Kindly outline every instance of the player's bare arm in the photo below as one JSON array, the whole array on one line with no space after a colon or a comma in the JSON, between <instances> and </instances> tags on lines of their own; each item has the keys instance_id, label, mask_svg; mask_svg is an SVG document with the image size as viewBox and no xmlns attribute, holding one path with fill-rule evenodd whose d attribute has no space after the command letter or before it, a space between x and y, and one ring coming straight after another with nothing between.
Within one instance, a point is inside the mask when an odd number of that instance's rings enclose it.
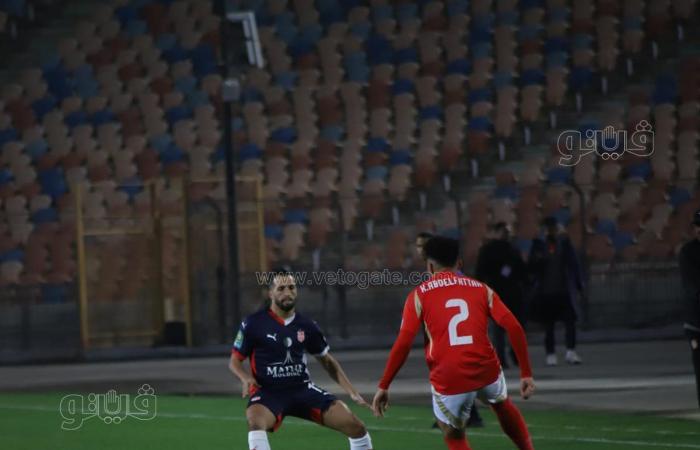
<instances>
[{"instance_id":1,"label":"player's bare arm","mask_svg":"<svg viewBox=\"0 0 700 450\"><path fill-rule=\"evenodd\" d=\"M524 330L518 320L512 313L502 302L498 296L489 288L486 290L491 311L491 315L498 325L504 328L507 332L509 340L518 360L521 371L520 390L521 397L526 400L530 398L535 392L535 383L532 374L527 345L527 338Z\"/></svg>"},{"instance_id":2,"label":"player's bare arm","mask_svg":"<svg viewBox=\"0 0 700 450\"><path fill-rule=\"evenodd\" d=\"M242 396L243 398L247 397L250 391L251 387L259 388L260 386L252 375L244 366L242 361L233 353L230 358L229 364L229 368L232 373L238 377L242 384Z\"/></svg>"},{"instance_id":3,"label":"player's bare arm","mask_svg":"<svg viewBox=\"0 0 700 450\"><path fill-rule=\"evenodd\" d=\"M329 375L351 398L357 404L364 407L370 408L370 406L361 395L354 387L345 373L340 364L329 352L320 356L316 356L316 358Z\"/></svg>"}]
</instances>

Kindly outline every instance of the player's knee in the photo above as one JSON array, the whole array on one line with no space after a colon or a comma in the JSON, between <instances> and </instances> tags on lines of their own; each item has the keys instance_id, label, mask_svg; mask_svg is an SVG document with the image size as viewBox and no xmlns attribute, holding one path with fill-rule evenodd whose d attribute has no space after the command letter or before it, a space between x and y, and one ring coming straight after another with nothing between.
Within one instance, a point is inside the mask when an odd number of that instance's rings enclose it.
<instances>
[{"instance_id":1,"label":"player's knee","mask_svg":"<svg viewBox=\"0 0 700 450\"><path fill-rule=\"evenodd\" d=\"M464 431L450 426L443 426L445 427L441 427L445 438L455 440L461 439L465 437L465 435Z\"/></svg>"},{"instance_id":2,"label":"player's knee","mask_svg":"<svg viewBox=\"0 0 700 450\"><path fill-rule=\"evenodd\" d=\"M247 419L248 425L248 430L251 431L265 431L266 427L262 420L255 418L248 417Z\"/></svg>"},{"instance_id":3,"label":"player's knee","mask_svg":"<svg viewBox=\"0 0 700 450\"><path fill-rule=\"evenodd\" d=\"M269 424L267 424L265 418L258 414L253 413L255 412L248 411L246 415L248 426L248 431L265 431L269 428Z\"/></svg>"},{"instance_id":4,"label":"player's knee","mask_svg":"<svg viewBox=\"0 0 700 450\"><path fill-rule=\"evenodd\" d=\"M365 426L358 418L354 417L347 429L347 436L351 438L356 439L363 437L367 434L367 430Z\"/></svg>"}]
</instances>

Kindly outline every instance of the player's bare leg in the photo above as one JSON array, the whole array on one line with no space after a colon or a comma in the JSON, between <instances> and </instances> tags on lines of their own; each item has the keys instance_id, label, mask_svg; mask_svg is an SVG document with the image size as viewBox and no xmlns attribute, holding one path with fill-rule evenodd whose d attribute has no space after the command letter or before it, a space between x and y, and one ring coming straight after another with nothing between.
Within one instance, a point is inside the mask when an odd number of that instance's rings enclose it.
<instances>
[{"instance_id":1,"label":"player's bare leg","mask_svg":"<svg viewBox=\"0 0 700 450\"><path fill-rule=\"evenodd\" d=\"M347 406L342 401L336 400L323 415L323 425L346 435L350 442L350 450L372 450L372 442L365 426L359 418L353 414Z\"/></svg>"},{"instance_id":2,"label":"player's bare leg","mask_svg":"<svg viewBox=\"0 0 700 450\"><path fill-rule=\"evenodd\" d=\"M471 450L471 448L467 442L465 432L462 430L457 429L445 423L438 419L436 419L436 423L443 433L443 437L447 446L448 450Z\"/></svg>"},{"instance_id":3,"label":"player's bare leg","mask_svg":"<svg viewBox=\"0 0 700 450\"><path fill-rule=\"evenodd\" d=\"M265 406L258 404L254 404L247 408L246 413L246 417L249 431L248 436L249 446L250 450L271 450L267 437L267 431L273 429L277 421L273 413Z\"/></svg>"},{"instance_id":4,"label":"player's bare leg","mask_svg":"<svg viewBox=\"0 0 700 450\"><path fill-rule=\"evenodd\" d=\"M534 450L530 435L523 417L519 410L509 398L503 401L491 405L496 415L503 430L516 445L519 450Z\"/></svg>"}]
</instances>

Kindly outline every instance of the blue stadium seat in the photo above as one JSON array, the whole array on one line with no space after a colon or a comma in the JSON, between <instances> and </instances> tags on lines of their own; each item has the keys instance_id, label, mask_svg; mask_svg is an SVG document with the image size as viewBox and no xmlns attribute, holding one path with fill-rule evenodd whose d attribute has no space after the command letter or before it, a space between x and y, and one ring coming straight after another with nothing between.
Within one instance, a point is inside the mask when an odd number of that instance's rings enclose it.
<instances>
[{"instance_id":1,"label":"blue stadium seat","mask_svg":"<svg viewBox=\"0 0 700 450\"><path fill-rule=\"evenodd\" d=\"M78 126L83 125L88 123L88 117L86 112L82 110L77 110L67 114L64 118L64 122L66 126L72 129Z\"/></svg>"},{"instance_id":2,"label":"blue stadium seat","mask_svg":"<svg viewBox=\"0 0 700 450\"><path fill-rule=\"evenodd\" d=\"M432 106L424 107L419 110L419 120L425 120L436 119L441 120L443 116L443 112L442 108L438 105L434 105Z\"/></svg>"},{"instance_id":3,"label":"blue stadium seat","mask_svg":"<svg viewBox=\"0 0 700 450\"><path fill-rule=\"evenodd\" d=\"M400 65L404 63L417 63L419 59L417 50L413 47L409 47L407 48L399 49L394 52L394 61L396 65Z\"/></svg>"},{"instance_id":4,"label":"blue stadium seat","mask_svg":"<svg viewBox=\"0 0 700 450\"><path fill-rule=\"evenodd\" d=\"M320 137L329 141L337 142L341 140L344 136L345 132L344 128L340 125L329 125L320 130L319 135Z\"/></svg>"},{"instance_id":5,"label":"blue stadium seat","mask_svg":"<svg viewBox=\"0 0 700 450\"><path fill-rule=\"evenodd\" d=\"M621 251L628 246L633 245L635 241L633 236L629 233L620 231L617 231L612 238L612 243L617 252Z\"/></svg>"},{"instance_id":6,"label":"blue stadium seat","mask_svg":"<svg viewBox=\"0 0 700 450\"><path fill-rule=\"evenodd\" d=\"M494 86L497 90L503 87L509 86L513 84L512 76L512 72L499 71L494 74L493 81Z\"/></svg>"},{"instance_id":7,"label":"blue stadium seat","mask_svg":"<svg viewBox=\"0 0 700 450\"><path fill-rule=\"evenodd\" d=\"M297 132L295 128L291 127L285 127L281 128L278 128L272 131L270 135L270 140L283 143L290 144L296 141L297 136Z\"/></svg>"},{"instance_id":8,"label":"blue stadium seat","mask_svg":"<svg viewBox=\"0 0 700 450\"><path fill-rule=\"evenodd\" d=\"M125 193L129 196L129 199L132 203L136 195L143 191L143 181L139 176L134 176L121 182L117 189L118 190Z\"/></svg>"},{"instance_id":9,"label":"blue stadium seat","mask_svg":"<svg viewBox=\"0 0 700 450\"><path fill-rule=\"evenodd\" d=\"M390 166L403 165L410 165L412 160L411 153L410 151L402 149L397 149L389 153L389 162Z\"/></svg>"},{"instance_id":10,"label":"blue stadium seat","mask_svg":"<svg viewBox=\"0 0 700 450\"><path fill-rule=\"evenodd\" d=\"M5 168L1 168L0 171L0 186L2 186L11 182L14 180L14 176L10 170L11 169Z\"/></svg>"},{"instance_id":11,"label":"blue stadium seat","mask_svg":"<svg viewBox=\"0 0 700 450\"><path fill-rule=\"evenodd\" d=\"M166 133L160 135L154 136L149 139L150 146L154 148L158 153L162 153L169 147L173 140L170 134Z\"/></svg>"},{"instance_id":12,"label":"blue stadium seat","mask_svg":"<svg viewBox=\"0 0 700 450\"><path fill-rule=\"evenodd\" d=\"M286 72L279 73L275 75L275 81L277 85L281 86L284 90L290 91L294 89L296 85L298 78L298 73L290 71Z\"/></svg>"},{"instance_id":13,"label":"blue stadium seat","mask_svg":"<svg viewBox=\"0 0 700 450\"><path fill-rule=\"evenodd\" d=\"M674 187L669 194L669 202L675 209L691 200L692 197L689 191L685 188L678 187Z\"/></svg>"},{"instance_id":14,"label":"blue stadium seat","mask_svg":"<svg viewBox=\"0 0 700 450\"><path fill-rule=\"evenodd\" d=\"M592 81L592 71L590 67L574 67L571 72L569 82L570 86L573 90L578 91L585 89Z\"/></svg>"},{"instance_id":15,"label":"blue stadium seat","mask_svg":"<svg viewBox=\"0 0 700 450\"><path fill-rule=\"evenodd\" d=\"M187 160L186 159L186 152L176 145L177 144L171 143L166 150L160 153L160 159L163 164L166 165Z\"/></svg>"},{"instance_id":16,"label":"blue stadium seat","mask_svg":"<svg viewBox=\"0 0 700 450\"><path fill-rule=\"evenodd\" d=\"M248 159L261 159L263 155L263 151L255 144L250 143L242 146L239 153L239 157L242 162ZM221 148L222 153L224 148ZM219 151L217 148L217 152Z\"/></svg>"},{"instance_id":17,"label":"blue stadium seat","mask_svg":"<svg viewBox=\"0 0 700 450\"><path fill-rule=\"evenodd\" d=\"M57 222L59 218L58 212L54 208L50 207L35 211L31 216L31 221L36 224L41 224Z\"/></svg>"},{"instance_id":18,"label":"blue stadium seat","mask_svg":"<svg viewBox=\"0 0 700 450\"><path fill-rule=\"evenodd\" d=\"M570 168L564 167L551 167L546 172L546 178L549 184L568 184L572 176Z\"/></svg>"},{"instance_id":19,"label":"blue stadium seat","mask_svg":"<svg viewBox=\"0 0 700 450\"><path fill-rule=\"evenodd\" d=\"M281 240L283 237L283 230L280 225L266 224L264 228L264 233L265 237L270 239Z\"/></svg>"},{"instance_id":20,"label":"blue stadium seat","mask_svg":"<svg viewBox=\"0 0 700 450\"><path fill-rule=\"evenodd\" d=\"M416 4L412 3L399 3L396 7L396 18L399 23L416 18L417 18L418 14L418 8Z\"/></svg>"},{"instance_id":21,"label":"blue stadium seat","mask_svg":"<svg viewBox=\"0 0 700 450\"><path fill-rule=\"evenodd\" d=\"M393 63L394 58L393 49L390 41L382 35L374 34L368 38L365 44L365 48L369 64L374 65L389 64Z\"/></svg>"},{"instance_id":22,"label":"blue stadium seat","mask_svg":"<svg viewBox=\"0 0 700 450\"><path fill-rule=\"evenodd\" d=\"M0 150L3 145L9 142L15 141L19 139L19 135L17 131L14 127L9 127L0 131Z\"/></svg>"},{"instance_id":23,"label":"blue stadium seat","mask_svg":"<svg viewBox=\"0 0 700 450\"><path fill-rule=\"evenodd\" d=\"M397 96L404 93L414 93L414 84L411 80L407 79L398 79L394 81L392 87L392 91L393 95Z\"/></svg>"},{"instance_id":24,"label":"blue stadium seat","mask_svg":"<svg viewBox=\"0 0 700 450\"><path fill-rule=\"evenodd\" d=\"M471 105L478 102L485 101L492 101L492 92L487 88L481 88L475 89L470 91L467 96L468 102Z\"/></svg>"},{"instance_id":25,"label":"blue stadium seat","mask_svg":"<svg viewBox=\"0 0 700 450\"><path fill-rule=\"evenodd\" d=\"M113 112L109 109L106 108L99 111L94 112L89 118L90 123L96 128L97 128L101 125L112 122L116 121L116 118Z\"/></svg>"},{"instance_id":26,"label":"blue stadium seat","mask_svg":"<svg viewBox=\"0 0 700 450\"><path fill-rule=\"evenodd\" d=\"M504 198L514 200L518 199L518 188L515 186L500 186L495 189L494 194L494 198Z\"/></svg>"},{"instance_id":27,"label":"blue stadium seat","mask_svg":"<svg viewBox=\"0 0 700 450\"><path fill-rule=\"evenodd\" d=\"M42 138L33 141L25 145L25 152L31 157L33 161L36 161L48 151L48 143Z\"/></svg>"},{"instance_id":28,"label":"blue stadium seat","mask_svg":"<svg viewBox=\"0 0 700 450\"><path fill-rule=\"evenodd\" d=\"M303 224L307 223L309 219L308 215L308 211L305 209L289 209L284 212L284 223L299 223Z\"/></svg>"},{"instance_id":29,"label":"blue stadium seat","mask_svg":"<svg viewBox=\"0 0 700 450\"><path fill-rule=\"evenodd\" d=\"M545 74L539 69L530 69L522 72L520 77L520 81L522 86L535 85L541 85L545 83Z\"/></svg>"},{"instance_id":30,"label":"blue stadium seat","mask_svg":"<svg viewBox=\"0 0 700 450\"><path fill-rule=\"evenodd\" d=\"M42 192L54 199L54 200L68 192L68 187L64 176L63 169L59 167L56 167L39 172L37 177L42 188Z\"/></svg>"},{"instance_id":31,"label":"blue stadium seat","mask_svg":"<svg viewBox=\"0 0 700 450\"><path fill-rule=\"evenodd\" d=\"M207 105L211 103L209 96L206 92L199 90L194 90L187 95L186 100L187 105L193 110L200 106Z\"/></svg>"},{"instance_id":32,"label":"blue stadium seat","mask_svg":"<svg viewBox=\"0 0 700 450\"><path fill-rule=\"evenodd\" d=\"M607 219L600 219L597 223L595 229L595 233L599 234L603 234L611 238L616 234L617 229L616 224L613 220Z\"/></svg>"},{"instance_id":33,"label":"blue stadium seat","mask_svg":"<svg viewBox=\"0 0 700 450\"><path fill-rule=\"evenodd\" d=\"M379 138L376 137L368 139L367 143L366 150L370 152L384 152L388 150L390 146L388 142L383 138Z\"/></svg>"},{"instance_id":34,"label":"blue stadium seat","mask_svg":"<svg viewBox=\"0 0 700 450\"><path fill-rule=\"evenodd\" d=\"M367 179L370 180L378 179L381 180L385 180L388 175L388 170L386 166L374 166L367 169L365 173Z\"/></svg>"},{"instance_id":35,"label":"blue stadium seat","mask_svg":"<svg viewBox=\"0 0 700 450\"><path fill-rule=\"evenodd\" d=\"M471 64L469 60L465 58L459 58L461 59L456 59L448 63L447 70L447 74L458 74L469 75L471 72Z\"/></svg>"},{"instance_id":36,"label":"blue stadium seat","mask_svg":"<svg viewBox=\"0 0 700 450\"><path fill-rule=\"evenodd\" d=\"M190 75L191 76L185 76L180 78L175 81L175 85L176 89L183 93L184 96L186 96L193 92L196 89L198 82L196 78Z\"/></svg>"},{"instance_id":37,"label":"blue stadium seat","mask_svg":"<svg viewBox=\"0 0 700 450\"><path fill-rule=\"evenodd\" d=\"M355 36L362 40L366 40L370 34L372 27L369 21L364 21L362 22L358 22L353 24L350 28L350 33Z\"/></svg>"},{"instance_id":38,"label":"blue stadium seat","mask_svg":"<svg viewBox=\"0 0 700 450\"><path fill-rule=\"evenodd\" d=\"M147 23L141 20L135 19L136 20L131 20L127 22L125 27L126 33L130 38L132 38L148 33L148 27Z\"/></svg>"},{"instance_id":39,"label":"blue stadium seat","mask_svg":"<svg viewBox=\"0 0 700 450\"><path fill-rule=\"evenodd\" d=\"M169 33L165 33L158 36L154 45L163 52L168 50L174 47L177 43L177 37L174 35Z\"/></svg>"},{"instance_id":40,"label":"blue stadium seat","mask_svg":"<svg viewBox=\"0 0 700 450\"><path fill-rule=\"evenodd\" d=\"M490 117L481 116L479 117L474 117L469 120L468 127L469 130L490 132L492 129L492 123Z\"/></svg>"},{"instance_id":41,"label":"blue stadium seat","mask_svg":"<svg viewBox=\"0 0 700 450\"><path fill-rule=\"evenodd\" d=\"M192 117L192 110L188 106L184 105L180 105L168 109L165 113L165 117L171 127L176 123L181 120L188 119Z\"/></svg>"},{"instance_id":42,"label":"blue stadium seat","mask_svg":"<svg viewBox=\"0 0 700 450\"><path fill-rule=\"evenodd\" d=\"M4 252L0 253L0 263L11 262L22 262L24 259L24 251L18 248L8 250Z\"/></svg>"},{"instance_id":43,"label":"blue stadium seat","mask_svg":"<svg viewBox=\"0 0 700 450\"><path fill-rule=\"evenodd\" d=\"M127 4L116 9L114 13L120 22L122 27L130 21L139 19L139 14L137 9L131 5Z\"/></svg>"},{"instance_id":44,"label":"blue stadium seat","mask_svg":"<svg viewBox=\"0 0 700 450\"><path fill-rule=\"evenodd\" d=\"M53 110L57 106L57 102L55 98L49 94L48 94L43 97L34 101L31 106L34 113L37 121L41 122L46 114Z\"/></svg>"},{"instance_id":45,"label":"blue stadium seat","mask_svg":"<svg viewBox=\"0 0 700 450\"><path fill-rule=\"evenodd\" d=\"M634 179L647 180L651 176L652 172L652 167L649 161L641 161L634 164L630 165L626 167L626 173L627 179Z\"/></svg>"}]
</instances>

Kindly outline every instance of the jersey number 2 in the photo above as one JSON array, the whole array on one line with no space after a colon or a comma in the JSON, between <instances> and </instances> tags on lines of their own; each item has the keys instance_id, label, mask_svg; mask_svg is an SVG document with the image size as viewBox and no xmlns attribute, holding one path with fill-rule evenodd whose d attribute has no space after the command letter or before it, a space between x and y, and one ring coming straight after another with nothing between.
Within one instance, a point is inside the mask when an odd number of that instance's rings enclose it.
<instances>
[{"instance_id":1,"label":"jersey number 2","mask_svg":"<svg viewBox=\"0 0 700 450\"><path fill-rule=\"evenodd\" d=\"M469 316L469 311L467 302L463 299L450 299L445 303L446 308L459 308L459 312L453 316L449 323L448 329L449 333L450 345L453 346L466 345L473 344L473 336L470 335L466 336L459 336L457 332L457 326L462 322L467 320Z\"/></svg>"}]
</instances>

